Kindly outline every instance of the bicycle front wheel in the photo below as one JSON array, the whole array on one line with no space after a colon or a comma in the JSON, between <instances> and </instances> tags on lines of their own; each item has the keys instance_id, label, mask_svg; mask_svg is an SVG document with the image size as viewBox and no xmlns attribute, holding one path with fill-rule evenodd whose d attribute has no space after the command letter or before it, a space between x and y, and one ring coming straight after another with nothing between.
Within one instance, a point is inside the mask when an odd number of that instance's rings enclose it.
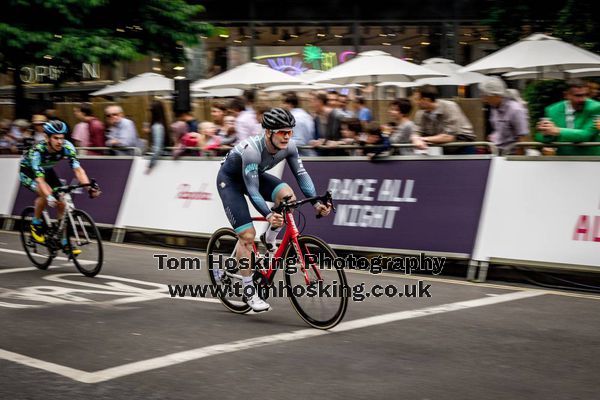
<instances>
[{"instance_id":1,"label":"bicycle front wheel","mask_svg":"<svg viewBox=\"0 0 600 400\"><path fill-rule=\"evenodd\" d=\"M343 318L346 312L348 304L347 289L347 282L343 266L336 265L336 254L330 246L317 237L303 235L298 238L301 253L300 257L292 243L288 245L284 257L287 267L285 273L285 281L288 288L288 295L293 307L302 319L313 327L320 329L329 329L337 325ZM305 268L303 267L302 258Z\"/></svg>"},{"instance_id":2,"label":"bicycle front wheel","mask_svg":"<svg viewBox=\"0 0 600 400\"><path fill-rule=\"evenodd\" d=\"M34 265L39 269L46 270L52 262L53 258L55 257L55 253L50 250L46 244L37 242L33 237L32 238L30 225L34 214L34 207L26 207L21 214L20 227L20 235L22 244L27 256ZM46 233L49 229L44 225L46 225L44 220L43 223ZM47 236L45 240L49 240Z\"/></svg>"},{"instance_id":3,"label":"bicycle front wheel","mask_svg":"<svg viewBox=\"0 0 600 400\"><path fill-rule=\"evenodd\" d=\"M83 211L76 209L69 215L65 215L68 235L68 242L71 250L80 250L81 254L75 255L71 254L70 257L73 261L77 269L84 275L90 277L94 277L100 272L103 262L103 249L101 236L97 227L90 215Z\"/></svg>"},{"instance_id":4,"label":"bicycle front wheel","mask_svg":"<svg viewBox=\"0 0 600 400\"><path fill-rule=\"evenodd\" d=\"M217 295L225 307L234 313L243 314L249 312L251 308L243 300L241 296L236 295L241 293L242 283L238 266L225 268L224 262L219 262L219 260L224 260L235 257L236 246L238 241L237 235L233 229L229 228L221 228L212 235L207 246L207 268L210 280L213 286L217 291Z\"/></svg>"}]
</instances>

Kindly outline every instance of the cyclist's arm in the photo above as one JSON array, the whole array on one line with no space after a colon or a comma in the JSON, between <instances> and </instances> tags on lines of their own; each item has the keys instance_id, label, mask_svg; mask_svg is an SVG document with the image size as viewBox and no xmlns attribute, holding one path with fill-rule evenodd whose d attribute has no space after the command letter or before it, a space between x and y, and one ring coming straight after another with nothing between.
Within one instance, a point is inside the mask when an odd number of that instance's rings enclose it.
<instances>
[{"instance_id":1,"label":"cyclist's arm","mask_svg":"<svg viewBox=\"0 0 600 400\"><path fill-rule=\"evenodd\" d=\"M63 151L69 162L74 174L78 181L82 184L89 184L90 182L85 171L81 166L77 156L76 150L70 141L65 141L63 147Z\"/></svg>"},{"instance_id":2,"label":"cyclist's arm","mask_svg":"<svg viewBox=\"0 0 600 400\"><path fill-rule=\"evenodd\" d=\"M260 161L260 154L247 149L242 156L242 164L243 172L242 170L245 185L251 201L255 208L265 217L266 217L272 212L263 198L259 191L259 172L258 168Z\"/></svg>"},{"instance_id":3,"label":"cyclist's arm","mask_svg":"<svg viewBox=\"0 0 600 400\"><path fill-rule=\"evenodd\" d=\"M305 169L299 156L297 148L291 141L288 148L289 150L289 154L287 158L288 165L289 165L291 170L294 175L299 186L301 190L306 197L312 197L317 195L313 182L309 175Z\"/></svg>"},{"instance_id":4,"label":"cyclist's arm","mask_svg":"<svg viewBox=\"0 0 600 400\"><path fill-rule=\"evenodd\" d=\"M35 180L37 183L39 190L44 197L46 197L52 194L52 190L45 180L45 171L41 165L42 154L37 147L34 147L29 154L29 161L32 169L35 175Z\"/></svg>"}]
</instances>

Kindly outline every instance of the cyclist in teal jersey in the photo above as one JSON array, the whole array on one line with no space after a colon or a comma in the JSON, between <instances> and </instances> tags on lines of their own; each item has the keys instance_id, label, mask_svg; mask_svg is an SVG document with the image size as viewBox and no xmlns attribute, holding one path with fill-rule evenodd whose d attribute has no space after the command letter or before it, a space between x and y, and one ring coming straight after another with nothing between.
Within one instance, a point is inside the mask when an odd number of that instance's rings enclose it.
<instances>
[{"instance_id":1,"label":"cyclist in teal jersey","mask_svg":"<svg viewBox=\"0 0 600 400\"><path fill-rule=\"evenodd\" d=\"M90 184L89 178L77 159L77 153L72 143L63 138L68 129L64 122L56 120L44 124L44 132L47 136L46 140L37 143L23 155L20 164L20 178L21 184L38 195L35 201L35 210L31 225L32 238L41 243L45 242L44 228L42 222L42 213L46 206L57 207L58 217L61 218L64 212L65 206L64 202L54 197L53 189L62 186L60 181L53 168L59 161L66 158L69 162L78 181L83 184ZM97 186L89 186L88 191L91 198L98 197L101 192ZM69 249L65 237L63 243L63 249L66 253L79 254L80 249Z\"/></svg>"}]
</instances>

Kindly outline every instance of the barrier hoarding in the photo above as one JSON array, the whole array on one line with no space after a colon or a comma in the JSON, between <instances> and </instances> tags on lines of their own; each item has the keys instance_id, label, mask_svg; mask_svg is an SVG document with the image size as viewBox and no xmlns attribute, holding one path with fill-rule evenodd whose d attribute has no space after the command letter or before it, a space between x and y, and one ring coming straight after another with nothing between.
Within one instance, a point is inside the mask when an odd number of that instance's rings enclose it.
<instances>
[{"instance_id":1,"label":"barrier hoarding","mask_svg":"<svg viewBox=\"0 0 600 400\"><path fill-rule=\"evenodd\" d=\"M216 177L221 164L220 161L202 160L161 160L149 175L145 173L149 161L137 158L133 167L132 176L117 224L118 227L127 227L146 228L165 231L176 231L209 235L221 227L230 226L225 214L216 186ZM281 176L282 165L268 171L274 175ZM259 215L250 205L252 215Z\"/></svg>"},{"instance_id":2,"label":"barrier hoarding","mask_svg":"<svg viewBox=\"0 0 600 400\"><path fill-rule=\"evenodd\" d=\"M331 189L337 206L337 214L318 220L310 219L304 232L316 235L333 245L363 248L422 251L440 253L451 253L464 256L470 255L474 245L488 174L490 159L482 159L393 160L374 163L366 160L328 160L324 158L319 160L305 160L304 165L311 176L319 193ZM287 167L282 178L288 182L295 182L292 173ZM306 216L313 213L307 208Z\"/></svg>"},{"instance_id":3,"label":"barrier hoarding","mask_svg":"<svg viewBox=\"0 0 600 400\"><path fill-rule=\"evenodd\" d=\"M133 160L118 158L84 158L80 160L89 178L95 179L101 187L102 196L96 199L89 199L86 191L82 189L72 193L76 207L87 211L94 219L96 223L113 225L116 221L122 199L126 186ZM20 186L12 211L12 215L20 215L24 208L32 205L36 195L28 189ZM55 171L65 184L69 184L74 179L74 175L67 161L55 165Z\"/></svg>"},{"instance_id":4,"label":"barrier hoarding","mask_svg":"<svg viewBox=\"0 0 600 400\"><path fill-rule=\"evenodd\" d=\"M600 267L600 162L586 161L510 161L497 157L493 163L490 181L477 242L473 257L476 261L487 261L493 258L553 264L569 264Z\"/></svg>"},{"instance_id":5,"label":"barrier hoarding","mask_svg":"<svg viewBox=\"0 0 600 400\"><path fill-rule=\"evenodd\" d=\"M0 215L10 215L13 207L15 197L18 190L19 182L18 172L20 159L16 157L2 157L0 160L0 184L2 188L0 199Z\"/></svg>"}]
</instances>

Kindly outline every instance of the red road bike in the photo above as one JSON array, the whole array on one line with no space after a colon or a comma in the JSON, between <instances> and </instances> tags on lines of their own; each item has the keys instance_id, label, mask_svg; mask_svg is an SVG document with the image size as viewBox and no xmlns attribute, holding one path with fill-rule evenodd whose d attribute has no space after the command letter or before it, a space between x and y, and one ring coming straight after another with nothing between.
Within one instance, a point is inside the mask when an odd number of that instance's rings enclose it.
<instances>
[{"instance_id":1,"label":"red road bike","mask_svg":"<svg viewBox=\"0 0 600 400\"><path fill-rule=\"evenodd\" d=\"M253 279L261 298L266 299L274 287L274 279L278 269L284 269L285 287L293 308L304 321L313 327L320 329L329 329L338 324L343 318L348 306L347 281L343 267L340 262L333 262L337 257L333 249L319 238L309 235L302 235L296 226L293 211L305 203L319 201L333 205L331 193L327 191L326 195L313 197L291 202L291 196L284 199L279 206L271 210L275 212L282 213L284 217L285 232L282 240L272 256L267 258L267 268L254 267ZM243 314L252 310L243 300L238 290L234 290L234 286L241 287L240 262L227 263L214 261L228 259L235 260L238 237L232 228L221 228L212 235L207 247L207 262L211 283L220 288L218 297L226 308L235 313ZM258 241L253 244L254 256L260 259L260 254L264 247ZM266 222L265 217L256 217L252 220ZM215 268L220 270L216 275Z\"/></svg>"}]
</instances>

